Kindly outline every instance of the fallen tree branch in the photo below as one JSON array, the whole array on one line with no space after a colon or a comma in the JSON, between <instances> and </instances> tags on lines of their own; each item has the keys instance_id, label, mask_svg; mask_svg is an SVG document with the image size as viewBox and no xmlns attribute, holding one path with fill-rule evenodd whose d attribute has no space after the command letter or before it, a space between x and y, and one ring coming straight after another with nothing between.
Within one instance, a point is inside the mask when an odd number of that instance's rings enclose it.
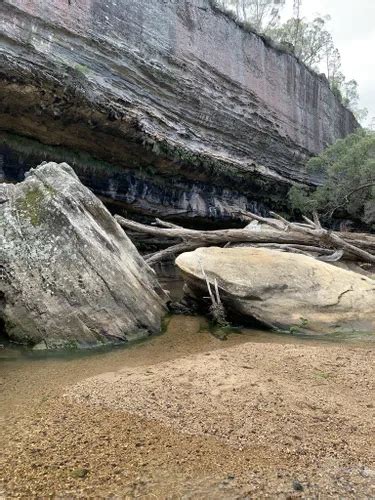
<instances>
[{"instance_id":1,"label":"fallen tree branch","mask_svg":"<svg viewBox=\"0 0 375 500\"><path fill-rule=\"evenodd\" d=\"M252 244L251 246L272 249L280 251L288 252L293 253L299 253L304 255L313 256L320 260L330 262L335 262L339 260L343 257L344 252L342 250L338 250L332 253L332 250L324 248L305 245L283 244L267 243L262 244ZM249 246L249 244L244 243L242 244L232 245L232 247L238 247Z\"/></svg>"},{"instance_id":2,"label":"fallen tree branch","mask_svg":"<svg viewBox=\"0 0 375 500\"><path fill-rule=\"evenodd\" d=\"M155 221L158 226L141 224L117 215L115 217L118 223L126 229L137 232L174 240L170 247L145 257L147 262L152 265L164 259L175 257L181 253L205 246L223 246L227 244L245 244L257 246L277 246L286 251L297 251L301 253L329 256L327 260L337 261L342 258L375 264L375 236L361 233L349 233L328 231L322 227L316 213L313 220L305 218L305 223L292 223L277 214L272 214L274 218L266 218L247 212L242 212L243 219L254 220L262 225L253 227L249 225L241 229L207 230L202 231L184 228L175 224L159 220ZM181 241L176 244L176 239Z\"/></svg>"},{"instance_id":3,"label":"fallen tree branch","mask_svg":"<svg viewBox=\"0 0 375 500\"><path fill-rule=\"evenodd\" d=\"M347 242L341 237L333 232L327 230L322 227L316 212L313 215L314 220L313 221L304 216L304 218L308 224L304 225L289 222L284 218L274 212L270 212L271 215L284 224L284 231L293 231L316 238L320 243L321 241L323 247L327 247L345 250L365 262L371 263L375 263L375 256L357 246ZM259 217L251 213L244 212L243 215L251 219L255 219L273 227L275 227L274 221L270 222L268 218Z\"/></svg>"},{"instance_id":4,"label":"fallen tree branch","mask_svg":"<svg viewBox=\"0 0 375 500\"><path fill-rule=\"evenodd\" d=\"M369 182L362 185L358 186L345 195L344 198L343 202L338 205L334 206L330 211L329 213L329 217L332 218L335 212L341 208L342 208L348 205L350 201L349 200L353 195L365 189L367 189L371 187L375 187L375 180L370 180Z\"/></svg>"},{"instance_id":5,"label":"fallen tree branch","mask_svg":"<svg viewBox=\"0 0 375 500\"><path fill-rule=\"evenodd\" d=\"M316 212L313 213L314 222L310 221L309 219L305 218L311 226L307 227L302 227L297 224L291 223L271 212L272 215L282 220L288 229L314 236L325 245L328 243L333 248L345 250L365 262L371 263L375 263L375 255L370 254L369 252L358 247L346 241L341 237L333 232L322 228L320 221Z\"/></svg>"},{"instance_id":6,"label":"fallen tree branch","mask_svg":"<svg viewBox=\"0 0 375 500\"><path fill-rule=\"evenodd\" d=\"M180 243L154 253L144 256L145 260L149 265L153 265L159 262L173 258L177 257L178 255L187 251L192 251L201 246L198 242L194 244L194 243L188 244L190 243Z\"/></svg>"}]
</instances>

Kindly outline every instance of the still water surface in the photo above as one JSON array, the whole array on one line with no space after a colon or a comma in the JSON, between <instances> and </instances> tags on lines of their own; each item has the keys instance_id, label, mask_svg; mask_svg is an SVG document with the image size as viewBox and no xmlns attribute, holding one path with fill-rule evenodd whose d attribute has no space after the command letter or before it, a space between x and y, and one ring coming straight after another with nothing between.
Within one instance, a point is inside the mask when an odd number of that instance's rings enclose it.
<instances>
[{"instance_id":1,"label":"still water surface","mask_svg":"<svg viewBox=\"0 0 375 500\"><path fill-rule=\"evenodd\" d=\"M131 367L149 365L174 359L196 353L225 348L248 342L264 343L266 348L266 344L289 344L304 343L326 345L348 344L352 347L373 347L375 343L375 335L341 334L327 336L278 333L265 330L258 330L246 328L237 328L227 334L227 340L221 340L210 332L207 320L203 317L172 315L169 320L165 333L137 342L133 342L117 347L108 347L89 350L52 352L46 351L35 351L2 341L0 351L0 404L1 416L23 406L27 408L28 404L58 393L64 387L75 383L85 378L109 371L115 371L127 366ZM182 281L176 276L159 274L162 286L170 291L172 300L178 300L182 292Z\"/></svg>"}]
</instances>

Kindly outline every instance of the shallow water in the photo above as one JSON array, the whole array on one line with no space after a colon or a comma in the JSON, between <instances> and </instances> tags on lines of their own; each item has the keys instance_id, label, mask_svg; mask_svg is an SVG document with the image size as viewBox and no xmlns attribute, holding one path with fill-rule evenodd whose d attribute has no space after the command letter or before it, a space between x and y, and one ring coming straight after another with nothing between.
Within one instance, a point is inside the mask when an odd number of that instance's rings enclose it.
<instances>
[{"instance_id":1,"label":"shallow water","mask_svg":"<svg viewBox=\"0 0 375 500\"><path fill-rule=\"evenodd\" d=\"M138 342L134 342L118 347L76 351L35 351L10 344L5 345L0 351L0 404L12 405L26 402L35 397L43 397L57 391L64 386L103 372L112 371L128 366L149 365L178 358L183 356L215 349L222 349L248 342L270 344L303 344L332 346L345 344L351 347L375 347L375 335L341 334L333 336L292 334L242 328L235 329L227 334L226 340L220 340L210 331L208 322L204 317L175 315L170 318L166 332Z\"/></svg>"},{"instance_id":2,"label":"shallow water","mask_svg":"<svg viewBox=\"0 0 375 500\"><path fill-rule=\"evenodd\" d=\"M174 335L176 335L175 330L179 330L179 335L174 339L170 339L171 332L167 326L166 332L136 341L118 345L79 350L34 350L28 347L18 345L4 340L0 341L0 363L12 361L22 362L37 361L46 361L59 363L77 361L95 362L109 360L117 361L130 356L147 345L156 346L164 344L164 336L168 339L176 341L175 348L186 343L186 348L195 351L191 336L196 334L197 324L200 333L219 339L222 348L226 348L229 339L230 345L245 342L289 344L306 343L322 345L333 344L346 344L359 347L375 347L375 334L353 332L339 333L327 335L321 334L294 333L255 329L238 326L234 326L229 331L225 331L225 339L220 339L220 329L212 328L205 316L194 316L170 315L167 321L173 324ZM193 324L187 318L194 319ZM186 336L183 342L181 336Z\"/></svg>"},{"instance_id":3,"label":"shallow water","mask_svg":"<svg viewBox=\"0 0 375 500\"><path fill-rule=\"evenodd\" d=\"M28 412L47 398L60 394L63 388L91 376L110 371L115 371L125 367L143 366L171 360L187 355L229 347L250 341L265 342L268 337L274 342L285 342L289 340L279 335L273 336L266 332L246 330L229 334L226 341L220 340L209 332L207 320L201 317L183 316L171 316L165 333L137 342L133 342L120 347L75 351L36 351L9 344L0 349L0 414L3 418L21 410ZM296 341L290 337L291 342Z\"/></svg>"},{"instance_id":4,"label":"shallow water","mask_svg":"<svg viewBox=\"0 0 375 500\"><path fill-rule=\"evenodd\" d=\"M20 363L30 361L67 362L87 360L87 364L103 364L120 361L123 357L127 359L148 343L152 347L164 344L165 339L169 339L171 334L169 327L165 333L140 340L114 346L107 346L84 350L40 351L17 345L0 338L0 363L7 361L16 361ZM352 332L332 334L328 335L281 332L242 327L244 326L234 326L230 332L225 334L226 338L225 343L229 339L230 345L247 341L255 342L288 344L302 342L329 344L344 343L360 347L375 346L375 334ZM173 325L173 335L179 334L170 341L177 342L174 346L178 352L183 343L188 351L195 352L195 341L190 337L196 334L197 324L199 332L206 334L211 330L211 337L215 338L215 333L209 326L207 318L200 316L194 316L194 322L186 320L187 316L171 315L167 321ZM170 264L160 265L156 269L161 286L169 293L171 300L177 302L183 297L183 282L176 268ZM222 348L227 347L227 344L222 344ZM197 346L199 352L200 341Z\"/></svg>"},{"instance_id":5,"label":"shallow water","mask_svg":"<svg viewBox=\"0 0 375 500\"><path fill-rule=\"evenodd\" d=\"M190 316L172 315L168 320L168 325L164 333L141 340L118 346L98 348L88 350L36 351L4 341L0 342L0 406L11 412L13 407L26 404L33 399L44 398L60 392L61 388L91 376L129 366L149 365L178 358L183 356L215 349L221 349L248 342L285 345L307 343L311 345L330 345L345 344L351 347L375 347L375 334L342 333L328 336L284 333L239 327L225 334L226 340L222 340L211 331L207 319L202 316ZM183 283L176 271L169 266L157 270L161 285L168 290L173 301L179 300L182 296Z\"/></svg>"}]
</instances>

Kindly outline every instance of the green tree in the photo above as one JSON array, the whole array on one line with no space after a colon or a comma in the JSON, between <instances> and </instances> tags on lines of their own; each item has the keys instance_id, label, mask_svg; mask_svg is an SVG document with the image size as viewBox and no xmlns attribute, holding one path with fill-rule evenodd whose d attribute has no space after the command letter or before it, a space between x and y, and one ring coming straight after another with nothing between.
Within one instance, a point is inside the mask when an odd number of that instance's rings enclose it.
<instances>
[{"instance_id":1,"label":"green tree","mask_svg":"<svg viewBox=\"0 0 375 500\"><path fill-rule=\"evenodd\" d=\"M293 17L280 26L274 29L272 34L274 38L282 43L288 44L294 46L294 52L299 59L311 68L318 70L318 65L321 63L330 47L333 45L332 36L326 28L326 24L329 19L328 15L327 17L317 17L311 23L301 18Z\"/></svg>"},{"instance_id":2,"label":"green tree","mask_svg":"<svg viewBox=\"0 0 375 500\"><path fill-rule=\"evenodd\" d=\"M337 141L334 145L330 146L320 155L311 159L308 163L308 169L310 173L323 179L322 185L312 192L296 187L292 187L289 193L289 198L293 207L308 215L317 210L323 219L328 220L335 216L350 216L367 224L375 229L375 131L360 129L357 132Z\"/></svg>"},{"instance_id":3,"label":"green tree","mask_svg":"<svg viewBox=\"0 0 375 500\"><path fill-rule=\"evenodd\" d=\"M339 98L343 104L353 112L359 121L363 120L367 114L367 110L359 108L359 101L358 84L354 79L347 81L341 70L341 56L338 50L335 46L331 35L327 28L327 23L330 19L329 16L316 18L311 22L306 21L305 19L300 17L301 0L295 0L294 17L272 30L271 34L273 38L281 43L293 46L294 52L297 57L308 66L316 71L320 70L324 61L326 66L325 70L332 92Z\"/></svg>"},{"instance_id":4,"label":"green tree","mask_svg":"<svg viewBox=\"0 0 375 500\"><path fill-rule=\"evenodd\" d=\"M332 42L327 48L325 55L326 67L325 69L327 77L332 87L340 89L345 79L344 75L341 71L341 56L339 51Z\"/></svg>"},{"instance_id":5,"label":"green tree","mask_svg":"<svg viewBox=\"0 0 375 500\"><path fill-rule=\"evenodd\" d=\"M359 98L358 85L357 81L353 79L347 82L344 77L344 79L340 89L343 97L343 104L347 107L353 112L359 122L366 118L368 114L368 110L365 108L359 108Z\"/></svg>"},{"instance_id":6,"label":"green tree","mask_svg":"<svg viewBox=\"0 0 375 500\"><path fill-rule=\"evenodd\" d=\"M267 34L272 29L278 25L280 20L280 12L285 4L285 0L219 0L219 4L222 8L227 9L233 12L239 20L250 24L253 29L258 32Z\"/></svg>"},{"instance_id":7,"label":"green tree","mask_svg":"<svg viewBox=\"0 0 375 500\"><path fill-rule=\"evenodd\" d=\"M280 18L280 12L285 3L285 0L241 0L242 4L242 11L244 20L249 23L259 32L267 34L270 30L275 28L279 24Z\"/></svg>"},{"instance_id":8,"label":"green tree","mask_svg":"<svg viewBox=\"0 0 375 500\"><path fill-rule=\"evenodd\" d=\"M336 96L340 99L342 103L352 111L359 122L366 118L368 112L366 108L361 109L359 106L359 100L358 83L354 80L347 81L341 70L341 57L337 47L336 49L333 44L327 47L326 56L326 73L331 89Z\"/></svg>"}]
</instances>

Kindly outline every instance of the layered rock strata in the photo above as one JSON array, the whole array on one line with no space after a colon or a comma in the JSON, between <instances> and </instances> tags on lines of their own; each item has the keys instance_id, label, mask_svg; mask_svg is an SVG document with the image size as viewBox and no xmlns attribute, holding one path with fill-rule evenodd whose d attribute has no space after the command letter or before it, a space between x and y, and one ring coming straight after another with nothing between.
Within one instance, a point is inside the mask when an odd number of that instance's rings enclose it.
<instances>
[{"instance_id":1,"label":"layered rock strata","mask_svg":"<svg viewBox=\"0 0 375 500\"><path fill-rule=\"evenodd\" d=\"M344 108L331 91L325 78L312 72L292 55L272 46L255 34L244 31L234 21L212 8L210 0L147 0L72 0L46 1L4 0L0 5L1 24L0 43L0 130L37 140L40 144L39 159L43 159L44 144L75 151L78 161L81 152L147 179L136 200L145 199L160 184L164 193L155 200L155 211L162 215L164 206L194 216L200 211L194 203L186 211L184 204L170 196L176 184L181 186L178 196L197 190L205 205L200 214L207 218L212 206L225 202L225 191L236 207L238 197L244 197L245 204L260 203L275 208L275 191L281 205L285 204L285 194L291 183L316 184L320 180L307 177L303 168L306 158L321 151L328 144L354 130L357 124L351 112ZM121 202L129 193L129 182L118 191L112 189L111 199ZM103 177L102 191L114 179L110 168ZM225 210L216 214L218 218L226 215ZM213 187L218 190L217 196L212 194Z\"/></svg>"}]
</instances>

